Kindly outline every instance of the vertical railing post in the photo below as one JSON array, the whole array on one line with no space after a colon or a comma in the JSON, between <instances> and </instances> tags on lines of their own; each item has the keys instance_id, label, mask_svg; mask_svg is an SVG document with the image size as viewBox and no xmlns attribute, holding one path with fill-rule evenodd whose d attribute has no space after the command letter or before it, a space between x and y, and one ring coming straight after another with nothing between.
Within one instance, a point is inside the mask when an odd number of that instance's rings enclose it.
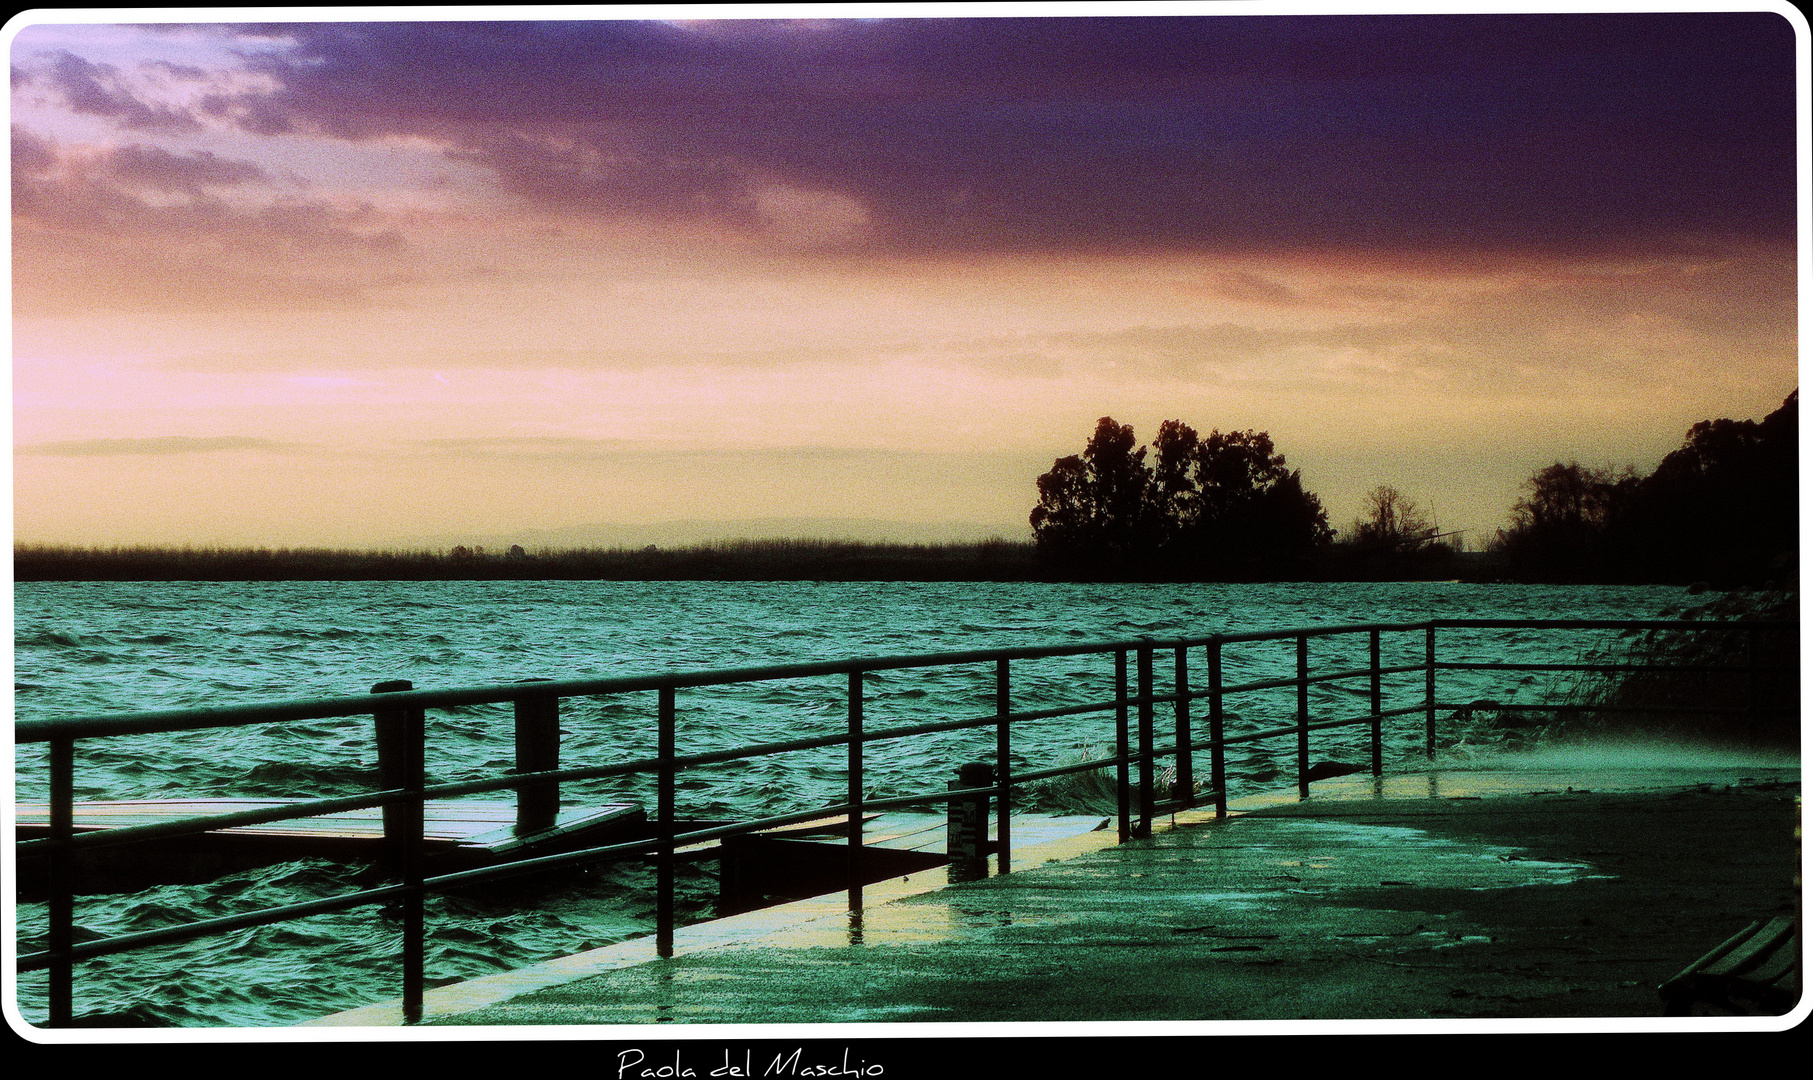
<instances>
[{"instance_id":1,"label":"vertical railing post","mask_svg":"<svg viewBox=\"0 0 1813 1080\"><path fill-rule=\"evenodd\" d=\"M1178 645L1174 655L1174 686L1176 694L1175 715L1175 744L1176 748L1175 777L1172 800L1181 799L1186 806L1194 806L1194 790L1192 737L1189 701L1189 686L1187 646Z\"/></svg>"},{"instance_id":2,"label":"vertical railing post","mask_svg":"<svg viewBox=\"0 0 1813 1080\"><path fill-rule=\"evenodd\" d=\"M676 742L675 689L671 684L658 688L657 777L657 835L659 842L657 857L657 956L671 959L674 947L675 913L674 891L675 887L675 803L676 771L674 762Z\"/></svg>"},{"instance_id":3,"label":"vertical railing post","mask_svg":"<svg viewBox=\"0 0 1813 1080\"><path fill-rule=\"evenodd\" d=\"M1155 816L1154 723L1154 704L1152 700L1154 691L1153 648L1149 643L1139 647L1137 655L1137 673L1140 702L1138 712L1139 734L1139 785L1140 799L1139 820L1135 835L1142 837L1151 836Z\"/></svg>"},{"instance_id":4,"label":"vertical railing post","mask_svg":"<svg viewBox=\"0 0 1813 1080\"><path fill-rule=\"evenodd\" d=\"M1307 797L1309 793L1309 748L1308 661L1308 634L1299 632L1296 636L1296 687L1297 707L1296 711L1297 771L1300 797Z\"/></svg>"},{"instance_id":5,"label":"vertical railing post","mask_svg":"<svg viewBox=\"0 0 1813 1080\"><path fill-rule=\"evenodd\" d=\"M403 1007L406 1024L418 1023L422 1017L425 988L425 945L423 880L425 715L420 707L383 708L373 715L379 755L380 786L385 790L402 789L411 796L402 802L383 806L386 850L406 891L402 904L404 927L403 961L404 971ZM403 692L414 688L409 680L392 680L373 685L372 694Z\"/></svg>"},{"instance_id":6,"label":"vertical railing post","mask_svg":"<svg viewBox=\"0 0 1813 1080\"><path fill-rule=\"evenodd\" d=\"M559 698L552 695L517 699L514 703L515 769L521 774L552 771L559 768L560 733L559 728ZM517 788L517 808L514 832L518 835L525 835L553 828L557 824L560 804L559 781L540 780Z\"/></svg>"},{"instance_id":7,"label":"vertical railing post","mask_svg":"<svg viewBox=\"0 0 1813 1080\"><path fill-rule=\"evenodd\" d=\"M73 1019L73 937L76 855L71 845L73 837L74 739L58 736L49 742L49 837L51 842L46 869L48 878L47 912L48 922L48 1026L68 1027Z\"/></svg>"},{"instance_id":8,"label":"vertical railing post","mask_svg":"<svg viewBox=\"0 0 1813 1080\"><path fill-rule=\"evenodd\" d=\"M1431 623L1425 629L1425 756L1432 760L1435 755L1436 709L1436 627Z\"/></svg>"},{"instance_id":9,"label":"vertical railing post","mask_svg":"<svg viewBox=\"0 0 1813 1080\"><path fill-rule=\"evenodd\" d=\"M1129 752L1129 733L1127 653L1125 649L1116 649L1115 656L1116 734L1118 839L1123 843L1133 835L1130 820L1130 783L1127 759Z\"/></svg>"},{"instance_id":10,"label":"vertical railing post","mask_svg":"<svg viewBox=\"0 0 1813 1080\"><path fill-rule=\"evenodd\" d=\"M1010 756L1011 738L1009 717L1011 713L1009 669L1009 660L1004 657L996 660L995 683L996 713L996 749L995 782L1000 788L997 805L997 874L1009 874L1011 867L1011 832L1012 782Z\"/></svg>"},{"instance_id":11,"label":"vertical railing post","mask_svg":"<svg viewBox=\"0 0 1813 1080\"><path fill-rule=\"evenodd\" d=\"M1370 631L1370 690L1371 734L1371 760L1372 776L1382 776L1382 670L1381 631L1375 628Z\"/></svg>"},{"instance_id":12,"label":"vertical railing post","mask_svg":"<svg viewBox=\"0 0 1813 1080\"><path fill-rule=\"evenodd\" d=\"M1207 645L1208 676L1210 683L1211 784L1214 790L1217 818L1225 818L1228 813L1226 774L1226 758L1224 744L1224 707L1222 642L1218 636Z\"/></svg>"},{"instance_id":13,"label":"vertical railing post","mask_svg":"<svg viewBox=\"0 0 1813 1080\"><path fill-rule=\"evenodd\" d=\"M863 904L862 856L863 842L863 819L862 806L864 783L863 771L864 759L862 735L864 726L863 675L858 669L849 672L847 687L848 738L847 749L847 785L846 800L851 808L848 815L846 846L846 869L847 903L851 913L860 912Z\"/></svg>"},{"instance_id":14,"label":"vertical railing post","mask_svg":"<svg viewBox=\"0 0 1813 1080\"><path fill-rule=\"evenodd\" d=\"M946 841L947 845L947 876L951 883L978 880L987 877L986 839L989 801L987 790L977 794L956 796L947 803ZM948 789L954 791L970 791L992 787L995 783L994 768L986 762L970 762L959 767L956 780L949 782Z\"/></svg>"}]
</instances>

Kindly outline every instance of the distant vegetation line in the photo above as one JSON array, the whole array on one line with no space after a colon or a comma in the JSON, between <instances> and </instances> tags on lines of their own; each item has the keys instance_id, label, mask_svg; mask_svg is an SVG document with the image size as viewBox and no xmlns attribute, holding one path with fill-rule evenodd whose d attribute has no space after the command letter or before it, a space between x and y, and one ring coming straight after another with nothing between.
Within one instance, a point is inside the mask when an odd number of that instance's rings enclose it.
<instances>
[{"instance_id":1,"label":"distant vegetation line","mask_svg":"<svg viewBox=\"0 0 1813 1080\"><path fill-rule=\"evenodd\" d=\"M1231 580L1225 576L1095 573L1042 558L1034 543L994 539L973 542L899 543L810 539L749 539L709 541L674 547L548 549L529 551L517 545L504 553L464 547L419 551L274 548L16 545L14 568L16 581L495 580L791 580L876 581ZM1484 561L1441 550L1438 558L1411 560L1359 559L1339 544L1319 560L1267 578L1343 580L1476 577L1491 569Z\"/></svg>"},{"instance_id":2,"label":"distant vegetation line","mask_svg":"<svg viewBox=\"0 0 1813 1080\"><path fill-rule=\"evenodd\" d=\"M1205 437L1180 420L1165 421L1151 447L1139 446L1132 427L1102 416L1081 454L1059 458L1036 482L1038 501L1028 518L1034 539L911 543L794 538L715 540L672 546L487 551L461 545L446 551L15 546L17 581L182 580L362 580L1301 581L1453 580L1528 582L1668 583L1721 588L1797 589L1799 543L1798 390L1761 421L1702 420L1652 474L1558 462L1537 471L1486 552L1466 552L1416 503L1390 484L1368 493L1365 512L1340 539L1319 500L1263 431L1212 431Z\"/></svg>"},{"instance_id":3,"label":"distant vegetation line","mask_svg":"<svg viewBox=\"0 0 1813 1080\"><path fill-rule=\"evenodd\" d=\"M527 551L518 545L502 553L461 546L449 550L375 551L300 548L92 547L20 544L14 551L16 581L173 580L1027 580L1043 576L1032 543L1001 540L919 544L803 539L709 540L687 545Z\"/></svg>"}]
</instances>

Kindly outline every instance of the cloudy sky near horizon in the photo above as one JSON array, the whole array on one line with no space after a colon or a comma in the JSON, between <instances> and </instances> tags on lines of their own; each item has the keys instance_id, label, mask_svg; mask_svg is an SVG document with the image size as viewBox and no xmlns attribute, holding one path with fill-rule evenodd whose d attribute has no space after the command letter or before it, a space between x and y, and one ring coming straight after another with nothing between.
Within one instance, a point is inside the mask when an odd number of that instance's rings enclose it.
<instances>
[{"instance_id":1,"label":"cloudy sky near horizon","mask_svg":"<svg viewBox=\"0 0 1813 1080\"><path fill-rule=\"evenodd\" d=\"M1797 386L1796 24L1778 13L1256 16L1217 14L1116 18L786 19L15 25L12 40L14 527L18 542L364 546L609 522L823 516L966 522L1025 536L1036 476L1110 414L1148 439L1165 418L1208 429L1265 429L1343 527L1375 484L1393 484L1478 543L1503 521L1524 477L1555 459L1652 468L1700 418L1761 418Z\"/></svg>"}]
</instances>

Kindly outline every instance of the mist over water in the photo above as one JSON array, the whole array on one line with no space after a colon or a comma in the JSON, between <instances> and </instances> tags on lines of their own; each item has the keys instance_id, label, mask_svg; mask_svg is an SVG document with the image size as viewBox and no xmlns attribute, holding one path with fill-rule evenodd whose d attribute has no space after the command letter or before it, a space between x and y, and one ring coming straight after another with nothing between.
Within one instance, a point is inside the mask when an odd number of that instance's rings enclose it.
<instances>
[{"instance_id":1,"label":"mist over water","mask_svg":"<svg viewBox=\"0 0 1813 1080\"><path fill-rule=\"evenodd\" d=\"M452 582L28 583L15 586L15 704L22 719L363 693L378 681L405 677L423 689L834 659L1429 618L1657 617L1685 605L1686 591L1674 588L1416 583L1153 584L456 581ZM369 908L81 966L76 1010L164 1025L279 1025L398 995L397 925ZM369 721L303 723L88 743L78 750L78 799L350 795L372 789L377 775ZM649 932L654 904L651 874L623 864L433 899L430 920L430 982L476 977ZM353 889L357 869L308 860L210 882L78 900L79 933L115 934ZM680 753L837 731L846 724L841 677L680 692ZM841 802L845 780L842 748L729 765L682 787L681 814L758 816ZM872 674L864 683L868 729L993 713L992 665ZM653 694L563 701L562 765L615 761L653 753ZM513 761L509 710L471 707L429 714L431 783L495 777ZM873 743L866 756L871 798L942 788L958 764L992 755L992 731ZM1031 710L1112 696L1112 657L1075 657L1013 664L1014 707ZM1681 759L1663 746L1568 746L1511 754L1476 732L1442 751L1452 764L1556 768ZM1016 769L1046 768L1113 745L1112 717L1084 717L1015 727ZM1442 640L1443 659L1576 659L1600 637L1455 632ZM1292 783L1294 742L1283 738L1230 756L1230 789L1250 791ZM1442 700L1536 701L1546 688L1542 676L1503 673L1442 682ZM1288 674L1295 648L1285 642L1228 648L1228 682ZM1230 701L1230 733L1288 724L1295 701L1290 690ZM1365 712L1365 681L1316 687L1311 707L1318 718ZM1387 768L1421 763L1422 721L1417 715L1387 725ZM651 798L644 783L604 781L562 787L568 805ZM1364 728L1315 735L1314 759L1365 761ZM40 746L16 751L17 798L42 800L46 775ZM1366 641L1313 643L1316 665L1362 666ZM21 952L42 947L43 905L20 904ZM1387 680L1386 707L1422 701L1421 672ZM1419 634L1387 637L1385 663L1421 662ZM44 977L22 979L19 1004L27 1019L43 1019ZM704 876L686 884L702 911L716 884ZM1168 654L1160 660L1161 692L1170 682ZM1191 678L1206 679L1198 650Z\"/></svg>"},{"instance_id":2,"label":"mist over water","mask_svg":"<svg viewBox=\"0 0 1813 1080\"><path fill-rule=\"evenodd\" d=\"M1515 749L1498 747L1448 748L1437 754L1437 764L1444 769L1567 774L1582 777L1589 784L1594 777L1608 778L1623 773L1627 783L1639 783L1642 776L1670 775L1712 776L1737 770L1774 770L1798 768L1799 755L1787 750L1723 747L1676 739L1647 739L1607 736L1561 745L1540 745Z\"/></svg>"}]
</instances>

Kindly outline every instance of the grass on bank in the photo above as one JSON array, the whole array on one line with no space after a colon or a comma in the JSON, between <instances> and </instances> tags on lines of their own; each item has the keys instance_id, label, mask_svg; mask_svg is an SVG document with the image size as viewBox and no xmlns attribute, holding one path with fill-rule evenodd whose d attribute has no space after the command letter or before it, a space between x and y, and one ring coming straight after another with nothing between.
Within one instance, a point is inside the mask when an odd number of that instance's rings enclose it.
<instances>
[{"instance_id":1,"label":"grass on bank","mask_svg":"<svg viewBox=\"0 0 1813 1080\"><path fill-rule=\"evenodd\" d=\"M1542 700L1568 708L1552 710L1477 709L1462 721L1482 726L1510 746L1655 739L1725 747L1798 751L1800 743L1800 657L1798 591L1744 589L1667 617L1716 623L1721 628L1631 631L1583 659L1588 664L1634 666L1637 670L1584 672L1552 685ZM1792 629L1746 628L1745 623L1792 622Z\"/></svg>"}]
</instances>

